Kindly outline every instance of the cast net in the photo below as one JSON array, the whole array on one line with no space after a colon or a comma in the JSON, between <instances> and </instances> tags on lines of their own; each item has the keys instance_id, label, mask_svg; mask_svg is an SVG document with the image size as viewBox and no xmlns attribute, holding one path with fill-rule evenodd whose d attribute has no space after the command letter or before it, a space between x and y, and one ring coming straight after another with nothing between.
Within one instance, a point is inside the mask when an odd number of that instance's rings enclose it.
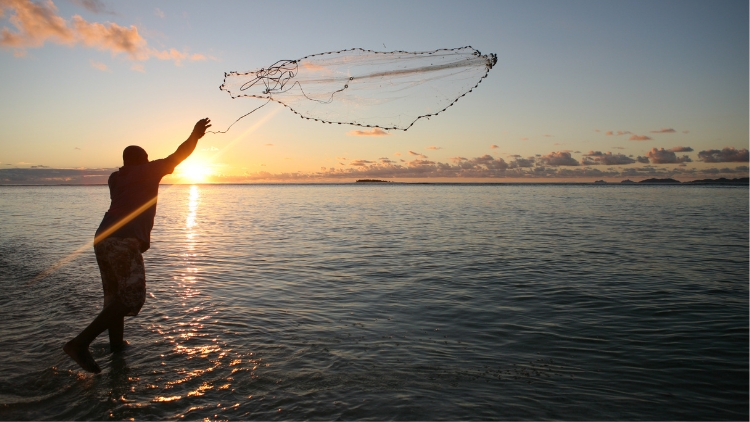
<instances>
[{"instance_id":1,"label":"cast net","mask_svg":"<svg viewBox=\"0 0 750 422\"><path fill-rule=\"evenodd\" d=\"M444 111L478 86L496 62L496 54L482 55L478 50L468 47L438 50L427 52L379 52L357 48L311 55L295 60L281 60L268 67L249 72L226 72L224 82L220 87L234 98L248 97L266 100L258 109L272 100L284 105L303 118L330 124L343 124L392 130L408 130L418 119L434 116Z\"/></svg>"}]
</instances>

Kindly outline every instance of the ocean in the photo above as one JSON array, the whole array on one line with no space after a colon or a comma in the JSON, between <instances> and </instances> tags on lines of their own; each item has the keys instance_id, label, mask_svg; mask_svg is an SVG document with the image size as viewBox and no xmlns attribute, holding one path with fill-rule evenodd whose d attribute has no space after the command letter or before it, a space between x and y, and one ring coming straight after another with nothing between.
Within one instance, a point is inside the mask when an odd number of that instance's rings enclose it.
<instances>
[{"instance_id":1,"label":"ocean","mask_svg":"<svg viewBox=\"0 0 750 422\"><path fill-rule=\"evenodd\" d=\"M748 420L749 292L748 188L718 186L341 184L337 185L163 185L150 250L145 253L148 298L139 316L125 319L125 337L131 344L123 353L110 354L106 333L93 342L91 352L104 370L98 375L85 373L60 350L63 344L81 331L102 309L102 286L90 241L109 203L107 186L0 187L0 420L125 419L382 419ZM35 276L53 268L42 280Z\"/></svg>"}]
</instances>

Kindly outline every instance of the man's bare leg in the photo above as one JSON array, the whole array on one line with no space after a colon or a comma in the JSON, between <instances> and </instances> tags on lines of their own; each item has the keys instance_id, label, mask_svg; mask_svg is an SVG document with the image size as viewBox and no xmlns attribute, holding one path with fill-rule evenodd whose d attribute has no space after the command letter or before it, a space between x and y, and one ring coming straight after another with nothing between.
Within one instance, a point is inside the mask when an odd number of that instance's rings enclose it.
<instances>
[{"instance_id":1,"label":"man's bare leg","mask_svg":"<svg viewBox=\"0 0 750 422\"><path fill-rule=\"evenodd\" d=\"M63 347L63 350L86 371L97 373L102 371L89 352L89 346L94 339L105 330L109 329L112 324L123 320L124 312L123 306L117 302L113 302L104 308L91 324L87 327L77 336Z\"/></svg>"},{"instance_id":2,"label":"man's bare leg","mask_svg":"<svg viewBox=\"0 0 750 422\"><path fill-rule=\"evenodd\" d=\"M119 352L123 350L129 343L123 339L124 331L124 317L119 317L121 318L114 320L108 328L109 337L110 341L110 347L112 352Z\"/></svg>"}]
</instances>

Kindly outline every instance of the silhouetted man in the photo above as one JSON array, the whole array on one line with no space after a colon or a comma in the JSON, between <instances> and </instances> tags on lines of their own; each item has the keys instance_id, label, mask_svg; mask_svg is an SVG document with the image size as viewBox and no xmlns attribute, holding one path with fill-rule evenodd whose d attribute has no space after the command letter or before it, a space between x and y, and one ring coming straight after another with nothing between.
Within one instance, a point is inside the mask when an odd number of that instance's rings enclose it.
<instances>
[{"instance_id":1,"label":"silhouetted man","mask_svg":"<svg viewBox=\"0 0 750 422\"><path fill-rule=\"evenodd\" d=\"M189 138L179 146L175 153L164 159L149 161L146 151L137 146L128 146L123 152L124 166L110 175L108 182L111 200L111 204L96 232L94 243L95 252L102 279L104 294L104 308L89 326L63 347L65 352L87 371L97 373L102 371L89 352L89 346L94 339L105 330L109 331L111 351L118 351L128 344L123 338L125 316L136 316L145 302L146 292L145 272L142 255L150 246L150 233L153 228L159 184L162 177L173 172L174 168L190 156L210 125L210 120L206 118L197 122Z\"/></svg>"}]
</instances>

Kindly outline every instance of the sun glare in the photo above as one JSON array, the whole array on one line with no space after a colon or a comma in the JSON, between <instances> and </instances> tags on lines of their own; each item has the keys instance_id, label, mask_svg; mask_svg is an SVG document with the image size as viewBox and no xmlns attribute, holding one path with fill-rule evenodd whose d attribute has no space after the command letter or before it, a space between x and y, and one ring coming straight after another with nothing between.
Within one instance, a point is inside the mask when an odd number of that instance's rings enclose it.
<instances>
[{"instance_id":1,"label":"sun glare","mask_svg":"<svg viewBox=\"0 0 750 422\"><path fill-rule=\"evenodd\" d=\"M201 183L206 182L211 174L210 169L206 166L200 163L193 162L191 163L185 163L180 166L180 170L179 175L181 180L190 183Z\"/></svg>"}]
</instances>

